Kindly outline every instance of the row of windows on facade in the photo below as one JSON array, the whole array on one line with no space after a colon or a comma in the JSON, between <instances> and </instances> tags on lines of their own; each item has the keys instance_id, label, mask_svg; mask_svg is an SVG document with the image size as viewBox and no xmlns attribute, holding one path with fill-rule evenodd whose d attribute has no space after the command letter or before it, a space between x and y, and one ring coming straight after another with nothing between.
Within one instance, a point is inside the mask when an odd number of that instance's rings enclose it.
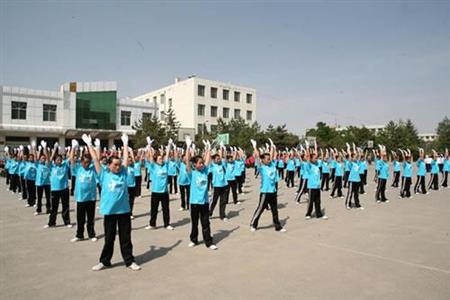
<instances>
[{"instance_id":1,"label":"row of windows on facade","mask_svg":"<svg viewBox=\"0 0 450 300\"><path fill-rule=\"evenodd\" d=\"M197 95L203 97L205 96L206 87L203 85L198 85L197 88ZM218 88L214 87L210 87L210 97L214 99L217 99L218 95ZM230 92L228 89L223 89L222 92L222 99L225 100L229 100L229 96ZM241 100L241 93L237 91L234 91L234 101L236 102L240 102ZM246 103L251 105L252 101L252 97L253 95L249 93L246 93Z\"/></svg>"},{"instance_id":2,"label":"row of windows on facade","mask_svg":"<svg viewBox=\"0 0 450 300\"><path fill-rule=\"evenodd\" d=\"M197 112L198 116L205 116L206 105L200 104L199 103ZM219 117L218 114L218 107L216 106L211 106L210 109L210 116L213 117ZM222 118L226 119L230 118L230 108L228 108L224 107L222 111ZM241 118L241 110L239 109L234 109L234 119ZM246 119L249 121L253 120L252 119L252 111L248 110L246 112Z\"/></svg>"},{"instance_id":3,"label":"row of windows on facade","mask_svg":"<svg viewBox=\"0 0 450 300\"><path fill-rule=\"evenodd\" d=\"M121 122L120 120L121 126L131 126L131 111L121 111ZM142 120L147 119L151 119L152 117L152 113L142 113Z\"/></svg>"},{"instance_id":4,"label":"row of windows on facade","mask_svg":"<svg viewBox=\"0 0 450 300\"><path fill-rule=\"evenodd\" d=\"M27 118L27 102L20 102L12 101L11 106L11 119L14 120L26 120ZM56 117L57 105L45 104L43 104L43 121L49 121L54 122L56 121Z\"/></svg>"}]
</instances>

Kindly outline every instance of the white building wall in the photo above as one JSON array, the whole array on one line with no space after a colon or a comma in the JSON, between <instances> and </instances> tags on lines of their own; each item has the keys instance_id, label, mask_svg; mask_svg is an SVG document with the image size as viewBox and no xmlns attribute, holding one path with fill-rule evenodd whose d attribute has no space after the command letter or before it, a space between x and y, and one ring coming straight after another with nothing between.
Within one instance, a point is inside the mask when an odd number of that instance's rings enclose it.
<instances>
[{"instance_id":1,"label":"white building wall","mask_svg":"<svg viewBox=\"0 0 450 300\"><path fill-rule=\"evenodd\" d=\"M117 103L116 130L130 134L135 134L135 130L131 129L134 124L142 119L143 113L150 113L155 117L158 113L158 108L154 106L154 104L150 102L145 102L128 99L120 99ZM130 126L121 125L121 111L127 111L131 112Z\"/></svg>"}]
</instances>

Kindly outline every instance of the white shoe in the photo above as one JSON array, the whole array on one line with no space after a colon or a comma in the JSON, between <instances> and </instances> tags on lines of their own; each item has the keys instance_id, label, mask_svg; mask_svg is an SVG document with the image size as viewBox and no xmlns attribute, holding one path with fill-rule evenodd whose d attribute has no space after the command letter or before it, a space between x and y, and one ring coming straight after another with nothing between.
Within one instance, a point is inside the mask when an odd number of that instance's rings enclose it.
<instances>
[{"instance_id":1,"label":"white shoe","mask_svg":"<svg viewBox=\"0 0 450 300\"><path fill-rule=\"evenodd\" d=\"M310 220L312 218L309 216L307 216L306 215L305 220Z\"/></svg>"},{"instance_id":2,"label":"white shoe","mask_svg":"<svg viewBox=\"0 0 450 300\"><path fill-rule=\"evenodd\" d=\"M141 270L141 267L137 264L134 262L129 266L128 267L128 268L134 271L138 271Z\"/></svg>"},{"instance_id":3,"label":"white shoe","mask_svg":"<svg viewBox=\"0 0 450 300\"><path fill-rule=\"evenodd\" d=\"M34 215L37 216L40 214L37 212L35 212Z\"/></svg>"},{"instance_id":4,"label":"white shoe","mask_svg":"<svg viewBox=\"0 0 450 300\"><path fill-rule=\"evenodd\" d=\"M222 219L222 221L227 222L229 221L229 219L225 217L225 218Z\"/></svg>"},{"instance_id":5,"label":"white shoe","mask_svg":"<svg viewBox=\"0 0 450 300\"><path fill-rule=\"evenodd\" d=\"M346 207L349 211L351 208L350 206L346 206Z\"/></svg>"},{"instance_id":6,"label":"white shoe","mask_svg":"<svg viewBox=\"0 0 450 300\"><path fill-rule=\"evenodd\" d=\"M331 196L329 196L329 199L333 199L333 197Z\"/></svg>"},{"instance_id":7,"label":"white shoe","mask_svg":"<svg viewBox=\"0 0 450 300\"><path fill-rule=\"evenodd\" d=\"M385 203L389 203L391 201L387 200L386 199Z\"/></svg>"},{"instance_id":8,"label":"white shoe","mask_svg":"<svg viewBox=\"0 0 450 300\"><path fill-rule=\"evenodd\" d=\"M284 228L283 228L280 230L278 231L282 233L288 231Z\"/></svg>"},{"instance_id":9,"label":"white shoe","mask_svg":"<svg viewBox=\"0 0 450 300\"><path fill-rule=\"evenodd\" d=\"M43 228L46 229L50 227L48 224L46 225L44 225Z\"/></svg>"},{"instance_id":10,"label":"white shoe","mask_svg":"<svg viewBox=\"0 0 450 300\"><path fill-rule=\"evenodd\" d=\"M379 200L375 201L378 203L381 203L381 201Z\"/></svg>"},{"instance_id":11,"label":"white shoe","mask_svg":"<svg viewBox=\"0 0 450 300\"><path fill-rule=\"evenodd\" d=\"M36 208L37 206L38 205L34 204L33 207Z\"/></svg>"},{"instance_id":12,"label":"white shoe","mask_svg":"<svg viewBox=\"0 0 450 300\"><path fill-rule=\"evenodd\" d=\"M364 210L364 207L360 206L362 207L359 207L360 210Z\"/></svg>"},{"instance_id":13,"label":"white shoe","mask_svg":"<svg viewBox=\"0 0 450 300\"><path fill-rule=\"evenodd\" d=\"M325 215L321 217L321 219L326 220L329 218Z\"/></svg>"},{"instance_id":14,"label":"white shoe","mask_svg":"<svg viewBox=\"0 0 450 300\"><path fill-rule=\"evenodd\" d=\"M26 204L25 207L30 207L30 205L28 204Z\"/></svg>"},{"instance_id":15,"label":"white shoe","mask_svg":"<svg viewBox=\"0 0 450 300\"><path fill-rule=\"evenodd\" d=\"M130 217L131 220L134 220L135 218L132 214Z\"/></svg>"},{"instance_id":16,"label":"white shoe","mask_svg":"<svg viewBox=\"0 0 450 300\"><path fill-rule=\"evenodd\" d=\"M144 228L147 230L153 229L152 230L156 229L156 227L155 226L151 226L149 225Z\"/></svg>"},{"instance_id":17,"label":"white shoe","mask_svg":"<svg viewBox=\"0 0 450 300\"><path fill-rule=\"evenodd\" d=\"M69 241L73 243L76 242L81 241L81 239L76 237L72 239Z\"/></svg>"},{"instance_id":18,"label":"white shoe","mask_svg":"<svg viewBox=\"0 0 450 300\"><path fill-rule=\"evenodd\" d=\"M92 271L99 271L105 268L105 265L104 264L100 262L100 263L92 267Z\"/></svg>"},{"instance_id":19,"label":"white shoe","mask_svg":"<svg viewBox=\"0 0 450 300\"><path fill-rule=\"evenodd\" d=\"M183 211L184 210L181 206L178 210L179 211Z\"/></svg>"},{"instance_id":20,"label":"white shoe","mask_svg":"<svg viewBox=\"0 0 450 300\"><path fill-rule=\"evenodd\" d=\"M91 239L92 242L96 242L99 240L95 237L94 237L92 238Z\"/></svg>"},{"instance_id":21,"label":"white shoe","mask_svg":"<svg viewBox=\"0 0 450 300\"><path fill-rule=\"evenodd\" d=\"M344 196L339 197L342 199L344 199Z\"/></svg>"},{"instance_id":22,"label":"white shoe","mask_svg":"<svg viewBox=\"0 0 450 300\"><path fill-rule=\"evenodd\" d=\"M239 201L235 204L240 205L242 203Z\"/></svg>"},{"instance_id":23,"label":"white shoe","mask_svg":"<svg viewBox=\"0 0 450 300\"><path fill-rule=\"evenodd\" d=\"M256 230L256 228L254 227L250 227L250 230L253 232L257 231Z\"/></svg>"},{"instance_id":24,"label":"white shoe","mask_svg":"<svg viewBox=\"0 0 450 300\"><path fill-rule=\"evenodd\" d=\"M217 246L213 244L214 245L209 246L209 249L213 250L217 250L219 248Z\"/></svg>"},{"instance_id":25,"label":"white shoe","mask_svg":"<svg viewBox=\"0 0 450 300\"><path fill-rule=\"evenodd\" d=\"M74 226L71 224L66 225L67 228L72 228Z\"/></svg>"},{"instance_id":26,"label":"white shoe","mask_svg":"<svg viewBox=\"0 0 450 300\"><path fill-rule=\"evenodd\" d=\"M164 227L168 230L172 230L170 231L175 230L173 229L175 228L170 225L166 226L168 227Z\"/></svg>"},{"instance_id":27,"label":"white shoe","mask_svg":"<svg viewBox=\"0 0 450 300\"><path fill-rule=\"evenodd\" d=\"M197 245L193 242L190 242L188 245L189 248L195 247Z\"/></svg>"}]
</instances>

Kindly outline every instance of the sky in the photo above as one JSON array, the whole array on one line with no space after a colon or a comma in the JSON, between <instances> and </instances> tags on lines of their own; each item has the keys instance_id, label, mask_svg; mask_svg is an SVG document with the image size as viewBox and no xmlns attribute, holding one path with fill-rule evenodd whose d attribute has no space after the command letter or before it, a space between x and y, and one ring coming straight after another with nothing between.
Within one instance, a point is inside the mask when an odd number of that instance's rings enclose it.
<instances>
[{"instance_id":1,"label":"sky","mask_svg":"<svg viewBox=\"0 0 450 300\"><path fill-rule=\"evenodd\" d=\"M135 96L173 83L175 77L185 78L193 73L202 78L222 81L255 88L257 92L257 121L264 126L286 124L291 131L300 134L320 121L335 126L384 124L391 120L412 119L420 132L434 132L438 122L450 114L450 1L177 1L20 1L0 0L0 84L56 91L64 81L117 81L119 97Z\"/></svg>"}]
</instances>

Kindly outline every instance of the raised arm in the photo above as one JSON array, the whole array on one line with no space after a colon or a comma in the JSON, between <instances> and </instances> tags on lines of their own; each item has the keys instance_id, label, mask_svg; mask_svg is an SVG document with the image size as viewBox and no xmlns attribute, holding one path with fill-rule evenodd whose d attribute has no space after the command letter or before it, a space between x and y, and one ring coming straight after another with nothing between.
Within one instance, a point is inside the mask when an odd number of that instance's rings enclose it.
<instances>
[{"instance_id":1,"label":"raised arm","mask_svg":"<svg viewBox=\"0 0 450 300\"><path fill-rule=\"evenodd\" d=\"M123 133L121 137L121 139L123 143L123 159L122 164L125 168L128 167L129 163L128 160L129 156L128 141L128 135L125 133Z\"/></svg>"},{"instance_id":2,"label":"raised arm","mask_svg":"<svg viewBox=\"0 0 450 300\"><path fill-rule=\"evenodd\" d=\"M186 136L186 154L184 160L185 162L187 174L191 172L191 165L190 161L191 157L191 153L190 149L192 142L191 138L188 136Z\"/></svg>"}]
</instances>

